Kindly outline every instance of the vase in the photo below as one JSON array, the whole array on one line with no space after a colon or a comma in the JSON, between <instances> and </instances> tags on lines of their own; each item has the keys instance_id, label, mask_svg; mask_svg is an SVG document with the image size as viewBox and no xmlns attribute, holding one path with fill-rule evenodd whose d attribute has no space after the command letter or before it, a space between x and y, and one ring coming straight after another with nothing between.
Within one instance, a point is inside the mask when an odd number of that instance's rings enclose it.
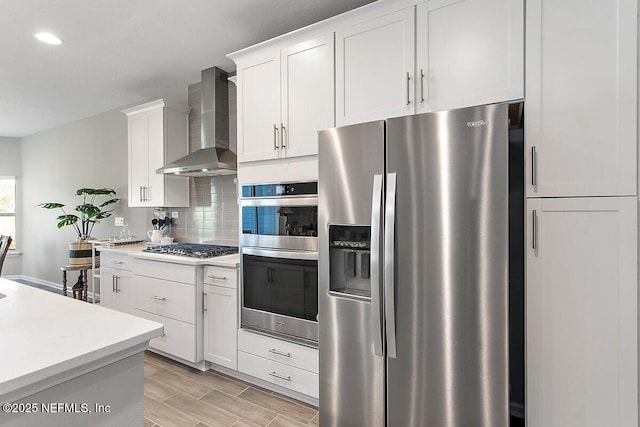
<instances>
[{"instance_id":1,"label":"vase","mask_svg":"<svg viewBox=\"0 0 640 427\"><path fill-rule=\"evenodd\" d=\"M83 240L78 240L69 242L69 265L74 266L90 266L92 263L92 256L91 252L93 245ZM95 262L97 268L100 262L99 252L95 249Z\"/></svg>"}]
</instances>

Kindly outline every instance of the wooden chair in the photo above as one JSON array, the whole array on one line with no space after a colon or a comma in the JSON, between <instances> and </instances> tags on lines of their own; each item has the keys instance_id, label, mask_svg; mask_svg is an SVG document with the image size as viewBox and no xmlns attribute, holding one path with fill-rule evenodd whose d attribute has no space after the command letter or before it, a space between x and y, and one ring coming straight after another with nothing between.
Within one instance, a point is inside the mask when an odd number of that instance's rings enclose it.
<instances>
[{"instance_id":1,"label":"wooden chair","mask_svg":"<svg viewBox=\"0 0 640 427\"><path fill-rule=\"evenodd\" d=\"M6 257L6 255L11 244L12 240L11 236L5 235L1 235L0 238L0 275L1 273L3 264Z\"/></svg>"}]
</instances>

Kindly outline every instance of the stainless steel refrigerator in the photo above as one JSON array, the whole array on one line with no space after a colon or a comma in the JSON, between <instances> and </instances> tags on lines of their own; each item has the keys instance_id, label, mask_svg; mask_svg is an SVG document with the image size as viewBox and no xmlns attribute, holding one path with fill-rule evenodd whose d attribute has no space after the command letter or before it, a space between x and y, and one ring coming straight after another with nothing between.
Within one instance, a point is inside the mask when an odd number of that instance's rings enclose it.
<instances>
[{"instance_id":1,"label":"stainless steel refrigerator","mask_svg":"<svg viewBox=\"0 0 640 427\"><path fill-rule=\"evenodd\" d=\"M496 104L455 110L416 115L326 130L319 133L319 274L320 422L322 426L429 426L438 427L471 426L501 427L509 425L508 280L508 105Z\"/></svg>"}]
</instances>

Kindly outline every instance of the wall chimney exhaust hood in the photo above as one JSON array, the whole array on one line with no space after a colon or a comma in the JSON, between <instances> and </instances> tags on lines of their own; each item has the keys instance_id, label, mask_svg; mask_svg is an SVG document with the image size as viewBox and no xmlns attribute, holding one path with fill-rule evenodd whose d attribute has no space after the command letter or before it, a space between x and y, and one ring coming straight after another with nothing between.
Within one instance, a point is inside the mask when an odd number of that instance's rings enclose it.
<instances>
[{"instance_id":1,"label":"wall chimney exhaust hood","mask_svg":"<svg viewBox=\"0 0 640 427\"><path fill-rule=\"evenodd\" d=\"M206 176L227 175L237 173L237 159L236 154L229 150L228 73L215 67L201 71L202 82L201 87L201 148L194 152L156 170L156 173L167 174L174 174L186 176Z\"/></svg>"}]
</instances>

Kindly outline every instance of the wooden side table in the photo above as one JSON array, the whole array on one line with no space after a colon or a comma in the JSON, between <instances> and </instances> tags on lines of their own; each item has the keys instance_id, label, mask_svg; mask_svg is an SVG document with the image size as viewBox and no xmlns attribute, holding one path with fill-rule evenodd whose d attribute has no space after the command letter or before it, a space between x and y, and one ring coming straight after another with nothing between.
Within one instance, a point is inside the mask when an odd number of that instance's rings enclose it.
<instances>
[{"instance_id":1,"label":"wooden side table","mask_svg":"<svg viewBox=\"0 0 640 427\"><path fill-rule=\"evenodd\" d=\"M88 288L87 283L88 275L87 270L92 269L92 264L86 265L67 265L60 267L63 277L63 287L62 292L64 296L67 296L67 271L80 271L80 278L82 282L82 287L78 292L77 288L73 290L73 298L82 300L87 301Z\"/></svg>"}]
</instances>

